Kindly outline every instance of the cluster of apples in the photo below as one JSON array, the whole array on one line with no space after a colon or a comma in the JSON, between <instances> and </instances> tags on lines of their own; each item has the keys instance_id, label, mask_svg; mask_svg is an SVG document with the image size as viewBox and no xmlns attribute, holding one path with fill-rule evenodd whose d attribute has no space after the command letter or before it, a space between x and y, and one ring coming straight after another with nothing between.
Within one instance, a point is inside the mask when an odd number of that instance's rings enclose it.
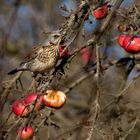
<instances>
[{"instance_id":1,"label":"cluster of apples","mask_svg":"<svg viewBox=\"0 0 140 140\"><path fill-rule=\"evenodd\" d=\"M120 36L119 34L118 40L118 44L126 51L133 54L136 53L140 52L140 37L131 35L129 34L121 34ZM102 4L104 5L98 7L94 10L92 14L95 18L99 20L100 19L102 19L107 16L109 9L110 4L109 6L106 2L106 4ZM83 60L84 60L88 59L86 57L85 59L83 55ZM88 56L87 53L86 56Z\"/></svg>"},{"instance_id":2,"label":"cluster of apples","mask_svg":"<svg viewBox=\"0 0 140 140\"><path fill-rule=\"evenodd\" d=\"M34 107L34 110L38 111L44 108L45 106L55 108L61 108L64 104L66 100L66 95L61 91L51 90L47 90L42 93L43 94L34 92L28 93L28 95L23 99L17 99L13 102L12 107L12 111L16 116L25 117L29 114L33 107ZM20 127L17 131L18 136L19 135L22 140L26 140L32 137L34 133L34 130L31 125L28 125L28 126L21 128ZM69 49L64 46L61 46L60 49L60 59L62 59L68 56L69 54Z\"/></svg>"},{"instance_id":3,"label":"cluster of apples","mask_svg":"<svg viewBox=\"0 0 140 140\"><path fill-rule=\"evenodd\" d=\"M140 52L140 38L138 36L134 36L129 34L128 35L124 34L120 34L118 38L118 44L124 49L126 49L124 50L130 53L136 53Z\"/></svg>"},{"instance_id":4,"label":"cluster of apples","mask_svg":"<svg viewBox=\"0 0 140 140\"><path fill-rule=\"evenodd\" d=\"M121 34L120 36L119 34L118 40L118 44L126 51L133 54L136 53L140 52L140 37L131 35L129 34ZM102 19L107 16L109 9L110 5L109 5L106 3L98 7L94 10L93 11L92 15L94 16L92 17L96 17L94 18L99 20ZM83 55L83 60L85 60L88 58L84 58L85 56ZM86 56L88 56L87 53Z\"/></svg>"},{"instance_id":5,"label":"cluster of apples","mask_svg":"<svg viewBox=\"0 0 140 140\"><path fill-rule=\"evenodd\" d=\"M45 106L54 108L58 109L62 107L66 101L66 95L61 91L57 90L46 90L41 94L33 92L28 94L23 100L21 99L17 99L13 102L12 106L12 110L15 115L17 116L24 117L28 115L31 110L31 105L35 107L33 108L37 111L41 110ZM33 133L33 129L31 125L24 127L16 132L19 133L21 139L24 140L29 138L32 137Z\"/></svg>"}]
</instances>

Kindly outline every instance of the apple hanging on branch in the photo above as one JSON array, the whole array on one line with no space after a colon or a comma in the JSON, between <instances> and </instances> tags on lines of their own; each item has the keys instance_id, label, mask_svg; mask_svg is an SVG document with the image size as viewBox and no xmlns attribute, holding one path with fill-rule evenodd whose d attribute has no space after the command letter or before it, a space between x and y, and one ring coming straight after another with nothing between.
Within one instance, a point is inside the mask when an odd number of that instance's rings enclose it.
<instances>
[{"instance_id":1,"label":"apple hanging on branch","mask_svg":"<svg viewBox=\"0 0 140 140\"><path fill-rule=\"evenodd\" d=\"M125 52L126 51L133 54L140 52L140 37L131 35L130 34L126 35L124 34L120 34L122 35L119 35L118 39L118 43L124 50L125 48Z\"/></svg>"},{"instance_id":2,"label":"apple hanging on branch","mask_svg":"<svg viewBox=\"0 0 140 140\"><path fill-rule=\"evenodd\" d=\"M41 96L43 95L39 96L38 93L32 92L33 93L29 93L26 97L25 96L24 103L27 105L35 103L35 109L38 110L42 109L43 107L43 103L42 99L43 101L43 96Z\"/></svg>"},{"instance_id":3,"label":"apple hanging on branch","mask_svg":"<svg viewBox=\"0 0 140 140\"><path fill-rule=\"evenodd\" d=\"M27 126L25 127L24 127L20 129L19 129L16 131L19 136L20 136L21 140L27 140L33 136L34 131L32 127L33 126Z\"/></svg>"},{"instance_id":4,"label":"apple hanging on branch","mask_svg":"<svg viewBox=\"0 0 140 140\"><path fill-rule=\"evenodd\" d=\"M46 106L56 108L61 108L64 104L66 101L66 96L62 91L54 90L49 90L45 91L45 92L43 96L43 101Z\"/></svg>"},{"instance_id":5,"label":"apple hanging on branch","mask_svg":"<svg viewBox=\"0 0 140 140\"><path fill-rule=\"evenodd\" d=\"M102 19L107 16L109 9L110 5L109 5L107 3L103 4L104 5L97 7L95 10L94 9L92 14L94 18L99 20Z\"/></svg>"},{"instance_id":6,"label":"apple hanging on branch","mask_svg":"<svg viewBox=\"0 0 140 140\"><path fill-rule=\"evenodd\" d=\"M29 107L26 107L23 100L19 99L17 99L17 101L16 99L12 105L12 111L13 111L15 115L20 116L22 117L27 115L29 112Z\"/></svg>"}]
</instances>

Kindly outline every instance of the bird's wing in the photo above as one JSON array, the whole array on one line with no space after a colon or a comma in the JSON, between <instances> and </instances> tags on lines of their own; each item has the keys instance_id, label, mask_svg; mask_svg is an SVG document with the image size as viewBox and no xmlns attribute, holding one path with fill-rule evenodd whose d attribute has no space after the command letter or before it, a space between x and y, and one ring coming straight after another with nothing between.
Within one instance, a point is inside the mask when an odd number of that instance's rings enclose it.
<instances>
[{"instance_id":1,"label":"bird's wing","mask_svg":"<svg viewBox=\"0 0 140 140\"><path fill-rule=\"evenodd\" d=\"M43 51L44 47L40 45L41 46L36 46L32 48L30 53L25 57L25 61L28 62L34 59L38 56L39 53Z\"/></svg>"},{"instance_id":2,"label":"bird's wing","mask_svg":"<svg viewBox=\"0 0 140 140\"><path fill-rule=\"evenodd\" d=\"M33 60L38 57L40 53L41 53L47 48L51 46L51 44L46 45L48 46L41 45L33 47L28 55L25 57L24 62L21 63L20 65L21 65Z\"/></svg>"}]
</instances>

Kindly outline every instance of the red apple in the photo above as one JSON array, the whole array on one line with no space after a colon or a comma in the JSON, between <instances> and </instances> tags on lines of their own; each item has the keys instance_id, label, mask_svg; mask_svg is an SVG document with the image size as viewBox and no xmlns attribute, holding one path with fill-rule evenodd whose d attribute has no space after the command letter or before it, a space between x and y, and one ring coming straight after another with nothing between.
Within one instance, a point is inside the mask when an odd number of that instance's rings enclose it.
<instances>
[{"instance_id":1,"label":"red apple","mask_svg":"<svg viewBox=\"0 0 140 140\"><path fill-rule=\"evenodd\" d=\"M29 93L26 97L25 96L24 103L28 105L29 104L35 103L34 102L36 101L35 106L36 111L37 110L40 110L42 106L43 101L42 103L43 96L38 97L40 96L38 94L33 92L34 93ZM36 100L37 97L38 98L37 101Z\"/></svg>"},{"instance_id":2,"label":"red apple","mask_svg":"<svg viewBox=\"0 0 140 140\"><path fill-rule=\"evenodd\" d=\"M123 47L123 43L125 38L126 38L127 35L123 34L120 34L118 38L118 44Z\"/></svg>"},{"instance_id":3,"label":"red apple","mask_svg":"<svg viewBox=\"0 0 140 140\"><path fill-rule=\"evenodd\" d=\"M84 63L87 64L88 60L89 62L90 56L90 52L89 48L85 48L80 51L81 55L81 57Z\"/></svg>"},{"instance_id":4,"label":"red apple","mask_svg":"<svg viewBox=\"0 0 140 140\"><path fill-rule=\"evenodd\" d=\"M66 96L62 91L48 90L47 90L43 96L43 101L46 106L50 107L59 108L63 106L66 100Z\"/></svg>"},{"instance_id":5,"label":"red apple","mask_svg":"<svg viewBox=\"0 0 140 140\"><path fill-rule=\"evenodd\" d=\"M33 136L34 131L32 127L30 126L26 126L28 127L23 127L22 129L18 129L17 131L17 135L18 133L20 137L22 140L27 140Z\"/></svg>"},{"instance_id":6,"label":"red apple","mask_svg":"<svg viewBox=\"0 0 140 140\"><path fill-rule=\"evenodd\" d=\"M133 37L129 35L124 41L123 46L124 44L124 48L127 49L125 50L131 53L136 53L140 52L140 38L136 36Z\"/></svg>"},{"instance_id":7,"label":"red apple","mask_svg":"<svg viewBox=\"0 0 140 140\"><path fill-rule=\"evenodd\" d=\"M68 48L64 49L66 48L63 46L61 46L60 49L60 58L63 58L69 55L69 49ZM65 49L65 51L63 50Z\"/></svg>"},{"instance_id":8,"label":"red apple","mask_svg":"<svg viewBox=\"0 0 140 140\"><path fill-rule=\"evenodd\" d=\"M120 46L124 48L127 52L132 53L136 53L140 52L140 38L137 36L133 36L129 34L127 35L121 34L118 38L118 42Z\"/></svg>"},{"instance_id":9,"label":"red apple","mask_svg":"<svg viewBox=\"0 0 140 140\"><path fill-rule=\"evenodd\" d=\"M102 19L103 18L107 15L108 11L108 4L105 4L101 6L96 8L93 12L94 13L92 13L95 18L98 19Z\"/></svg>"},{"instance_id":10,"label":"red apple","mask_svg":"<svg viewBox=\"0 0 140 140\"><path fill-rule=\"evenodd\" d=\"M26 107L24 104L23 100L18 99L16 100L15 100L12 106L12 111L18 116L26 116L29 112L29 107Z\"/></svg>"},{"instance_id":11,"label":"red apple","mask_svg":"<svg viewBox=\"0 0 140 140\"><path fill-rule=\"evenodd\" d=\"M132 40L132 36L130 35L126 35L126 36L123 42L123 47L126 51L127 49L130 44Z\"/></svg>"},{"instance_id":12,"label":"red apple","mask_svg":"<svg viewBox=\"0 0 140 140\"><path fill-rule=\"evenodd\" d=\"M131 42L131 43L128 48L130 50L128 51L136 52L140 52L140 38L136 36L136 37L133 38Z\"/></svg>"},{"instance_id":13,"label":"red apple","mask_svg":"<svg viewBox=\"0 0 140 140\"><path fill-rule=\"evenodd\" d=\"M35 101L37 97L37 93L30 93L25 97L24 102L25 104L29 104L34 102Z\"/></svg>"}]
</instances>

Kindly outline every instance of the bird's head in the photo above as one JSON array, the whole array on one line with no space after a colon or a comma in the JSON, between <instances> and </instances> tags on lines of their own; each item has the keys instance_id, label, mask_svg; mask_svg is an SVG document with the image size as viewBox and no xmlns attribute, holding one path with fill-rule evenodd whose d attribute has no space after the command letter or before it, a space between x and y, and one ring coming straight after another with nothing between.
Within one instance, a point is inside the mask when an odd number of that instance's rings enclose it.
<instances>
[{"instance_id":1,"label":"bird's head","mask_svg":"<svg viewBox=\"0 0 140 140\"><path fill-rule=\"evenodd\" d=\"M52 35L51 42L54 44L60 44L60 43L64 38L62 34L58 33L53 33Z\"/></svg>"},{"instance_id":2,"label":"bird's head","mask_svg":"<svg viewBox=\"0 0 140 140\"><path fill-rule=\"evenodd\" d=\"M60 45L61 42L64 41L64 35L60 34L60 32L58 31L55 31L46 33L47 34L47 38L45 40L42 45L46 46L51 45Z\"/></svg>"}]
</instances>

